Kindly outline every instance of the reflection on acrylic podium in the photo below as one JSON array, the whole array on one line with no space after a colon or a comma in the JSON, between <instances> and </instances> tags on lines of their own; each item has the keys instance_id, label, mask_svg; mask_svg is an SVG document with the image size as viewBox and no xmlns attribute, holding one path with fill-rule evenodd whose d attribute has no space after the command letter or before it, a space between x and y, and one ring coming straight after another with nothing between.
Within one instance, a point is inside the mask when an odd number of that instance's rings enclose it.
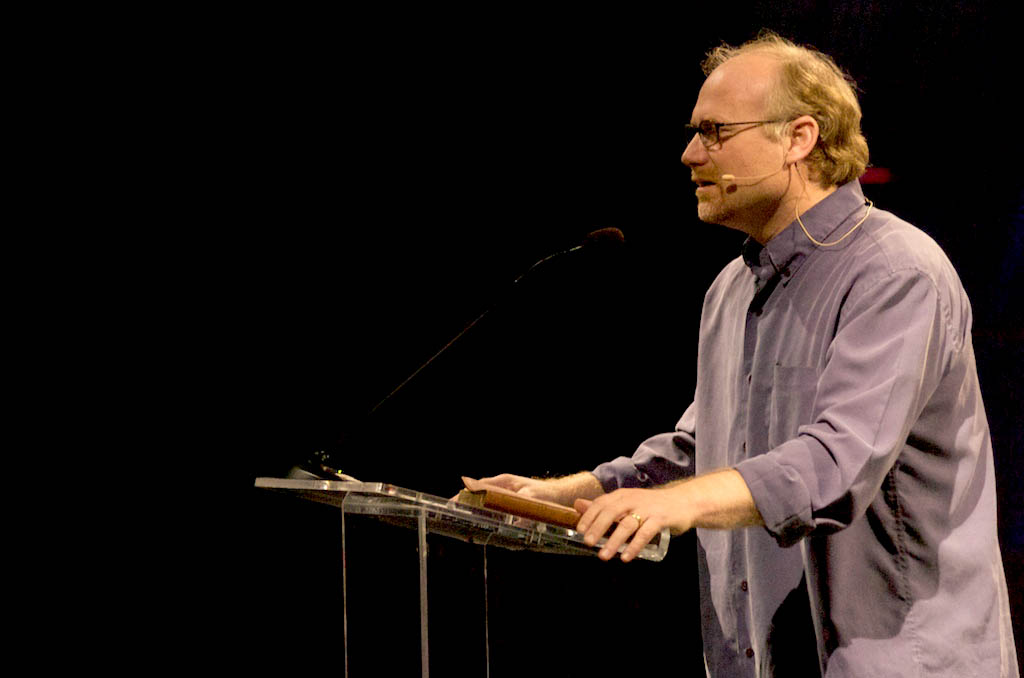
<instances>
[{"instance_id":1,"label":"reflection on acrylic podium","mask_svg":"<svg viewBox=\"0 0 1024 678\"><path fill-rule=\"evenodd\" d=\"M465 505L443 498L386 484L312 479L256 478L255 487L289 493L303 499L339 507L342 513L341 541L343 554L341 572L344 605L343 614L343 652L346 677L348 673L349 641L349 589L362 587L363 583L349 580L349 546L346 542L346 526L349 516L371 516L378 522L412 528L415 532L418 570L420 663L422 676L429 676L428 589L428 534L443 535L479 546L482 557L483 632L486 674L490 676L489 621L487 583L487 548L493 546L514 550L527 550L544 553L594 556L603 544L603 540L593 547L585 545L582 534L572 529L553 525L493 510ZM667 528L642 551L638 558L660 562L666 555L670 539ZM359 624L359 618L352 618L353 625Z\"/></svg>"}]
</instances>

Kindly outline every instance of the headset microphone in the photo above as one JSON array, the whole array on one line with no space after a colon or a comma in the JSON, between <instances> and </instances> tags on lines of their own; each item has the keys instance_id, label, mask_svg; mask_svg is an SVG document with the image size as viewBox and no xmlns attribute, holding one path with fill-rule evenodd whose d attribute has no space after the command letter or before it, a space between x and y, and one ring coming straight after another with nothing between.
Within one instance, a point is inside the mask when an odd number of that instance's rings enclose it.
<instances>
[{"instance_id":1,"label":"headset microphone","mask_svg":"<svg viewBox=\"0 0 1024 678\"><path fill-rule=\"evenodd\" d=\"M737 177L732 174L722 174L720 179L724 182L749 181L757 181L774 175L787 169L784 167L773 172L761 175L747 176Z\"/></svg>"}]
</instances>

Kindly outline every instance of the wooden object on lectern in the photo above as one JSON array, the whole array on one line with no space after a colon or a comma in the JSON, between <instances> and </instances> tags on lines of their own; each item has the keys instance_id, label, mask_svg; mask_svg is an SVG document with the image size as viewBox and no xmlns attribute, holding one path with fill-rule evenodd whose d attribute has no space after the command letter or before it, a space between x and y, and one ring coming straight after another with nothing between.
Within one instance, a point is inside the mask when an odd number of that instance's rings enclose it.
<instances>
[{"instance_id":1,"label":"wooden object on lectern","mask_svg":"<svg viewBox=\"0 0 1024 678\"><path fill-rule=\"evenodd\" d=\"M574 528L582 515L572 508L552 502L525 497L507 489L486 483L467 477L461 477L466 487L459 494L456 501L468 505L502 511L515 515L565 527Z\"/></svg>"}]
</instances>

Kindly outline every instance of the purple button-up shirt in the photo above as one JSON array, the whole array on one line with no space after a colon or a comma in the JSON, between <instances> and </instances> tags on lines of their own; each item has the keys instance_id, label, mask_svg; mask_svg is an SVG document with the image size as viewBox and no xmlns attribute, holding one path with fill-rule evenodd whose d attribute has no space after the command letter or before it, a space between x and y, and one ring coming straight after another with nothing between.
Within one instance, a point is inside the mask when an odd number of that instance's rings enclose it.
<instances>
[{"instance_id":1,"label":"purple button-up shirt","mask_svg":"<svg viewBox=\"0 0 1024 678\"><path fill-rule=\"evenodd\" d=\"M993 453L973 355L970 304L954 269L938 245L924 233L887 212L874 208L855 232L834 247L814 246L796 221L763 247L748 239L743 254L722 271L706 294L701 321L695 398L672 432L648 439L631 458L621 457L594 470L605 489L658 485L691 474L732 466L743 476L768 529L697 530L705 660L710 676L805 676L824 668L826 677L866 676L965 677L1019 676L997 537ZM856 180L841 187L800 218L817 241L834 242L863 218L868 207Z\"/></svg>"}]
</instances>

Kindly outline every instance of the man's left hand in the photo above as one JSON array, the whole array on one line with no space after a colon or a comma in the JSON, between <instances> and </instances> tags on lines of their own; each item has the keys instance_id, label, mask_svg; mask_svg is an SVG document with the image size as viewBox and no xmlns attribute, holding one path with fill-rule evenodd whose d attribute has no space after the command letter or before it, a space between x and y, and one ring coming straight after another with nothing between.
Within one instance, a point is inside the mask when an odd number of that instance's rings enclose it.
<instances>
[{"instance_id":1,"label":"man's left hand","mask_svg":"<svg viewBox=\"0 0 1024 678\"><path fill-rule=\"evenodd\" d=\"M621 556L623 563L632 560L663 528L668 527L672 534L680 534L690 529L691 523L686 513L686 505L677 486L653 489L620 489L591 501L580 499L575 502L574 508L583 514L576 529L584 534L584 542L593 547L607 532L614 522L618 524L597 556L604 560L610 560L623 544L630 540Z\"/></svg>"},{"instance_id":2,"label":"man's left hand","mask_svg":"<svg viewBox=\"0 0 1024 678\"><path fill-rule=\"evenodd\" d=\"M643 547L666 527L676 536L692 528L727 529L765 525L742 475L733 469L722 469L653 489L620 489L590 501L579 499L574 506L582 515L576 529L584 534L584 542L593 547L615 523L619 523L597 555L604 560L611 559L621 546L629 541L620 558L626 563L637 556Z\"/></svg>"}]
</instances>

